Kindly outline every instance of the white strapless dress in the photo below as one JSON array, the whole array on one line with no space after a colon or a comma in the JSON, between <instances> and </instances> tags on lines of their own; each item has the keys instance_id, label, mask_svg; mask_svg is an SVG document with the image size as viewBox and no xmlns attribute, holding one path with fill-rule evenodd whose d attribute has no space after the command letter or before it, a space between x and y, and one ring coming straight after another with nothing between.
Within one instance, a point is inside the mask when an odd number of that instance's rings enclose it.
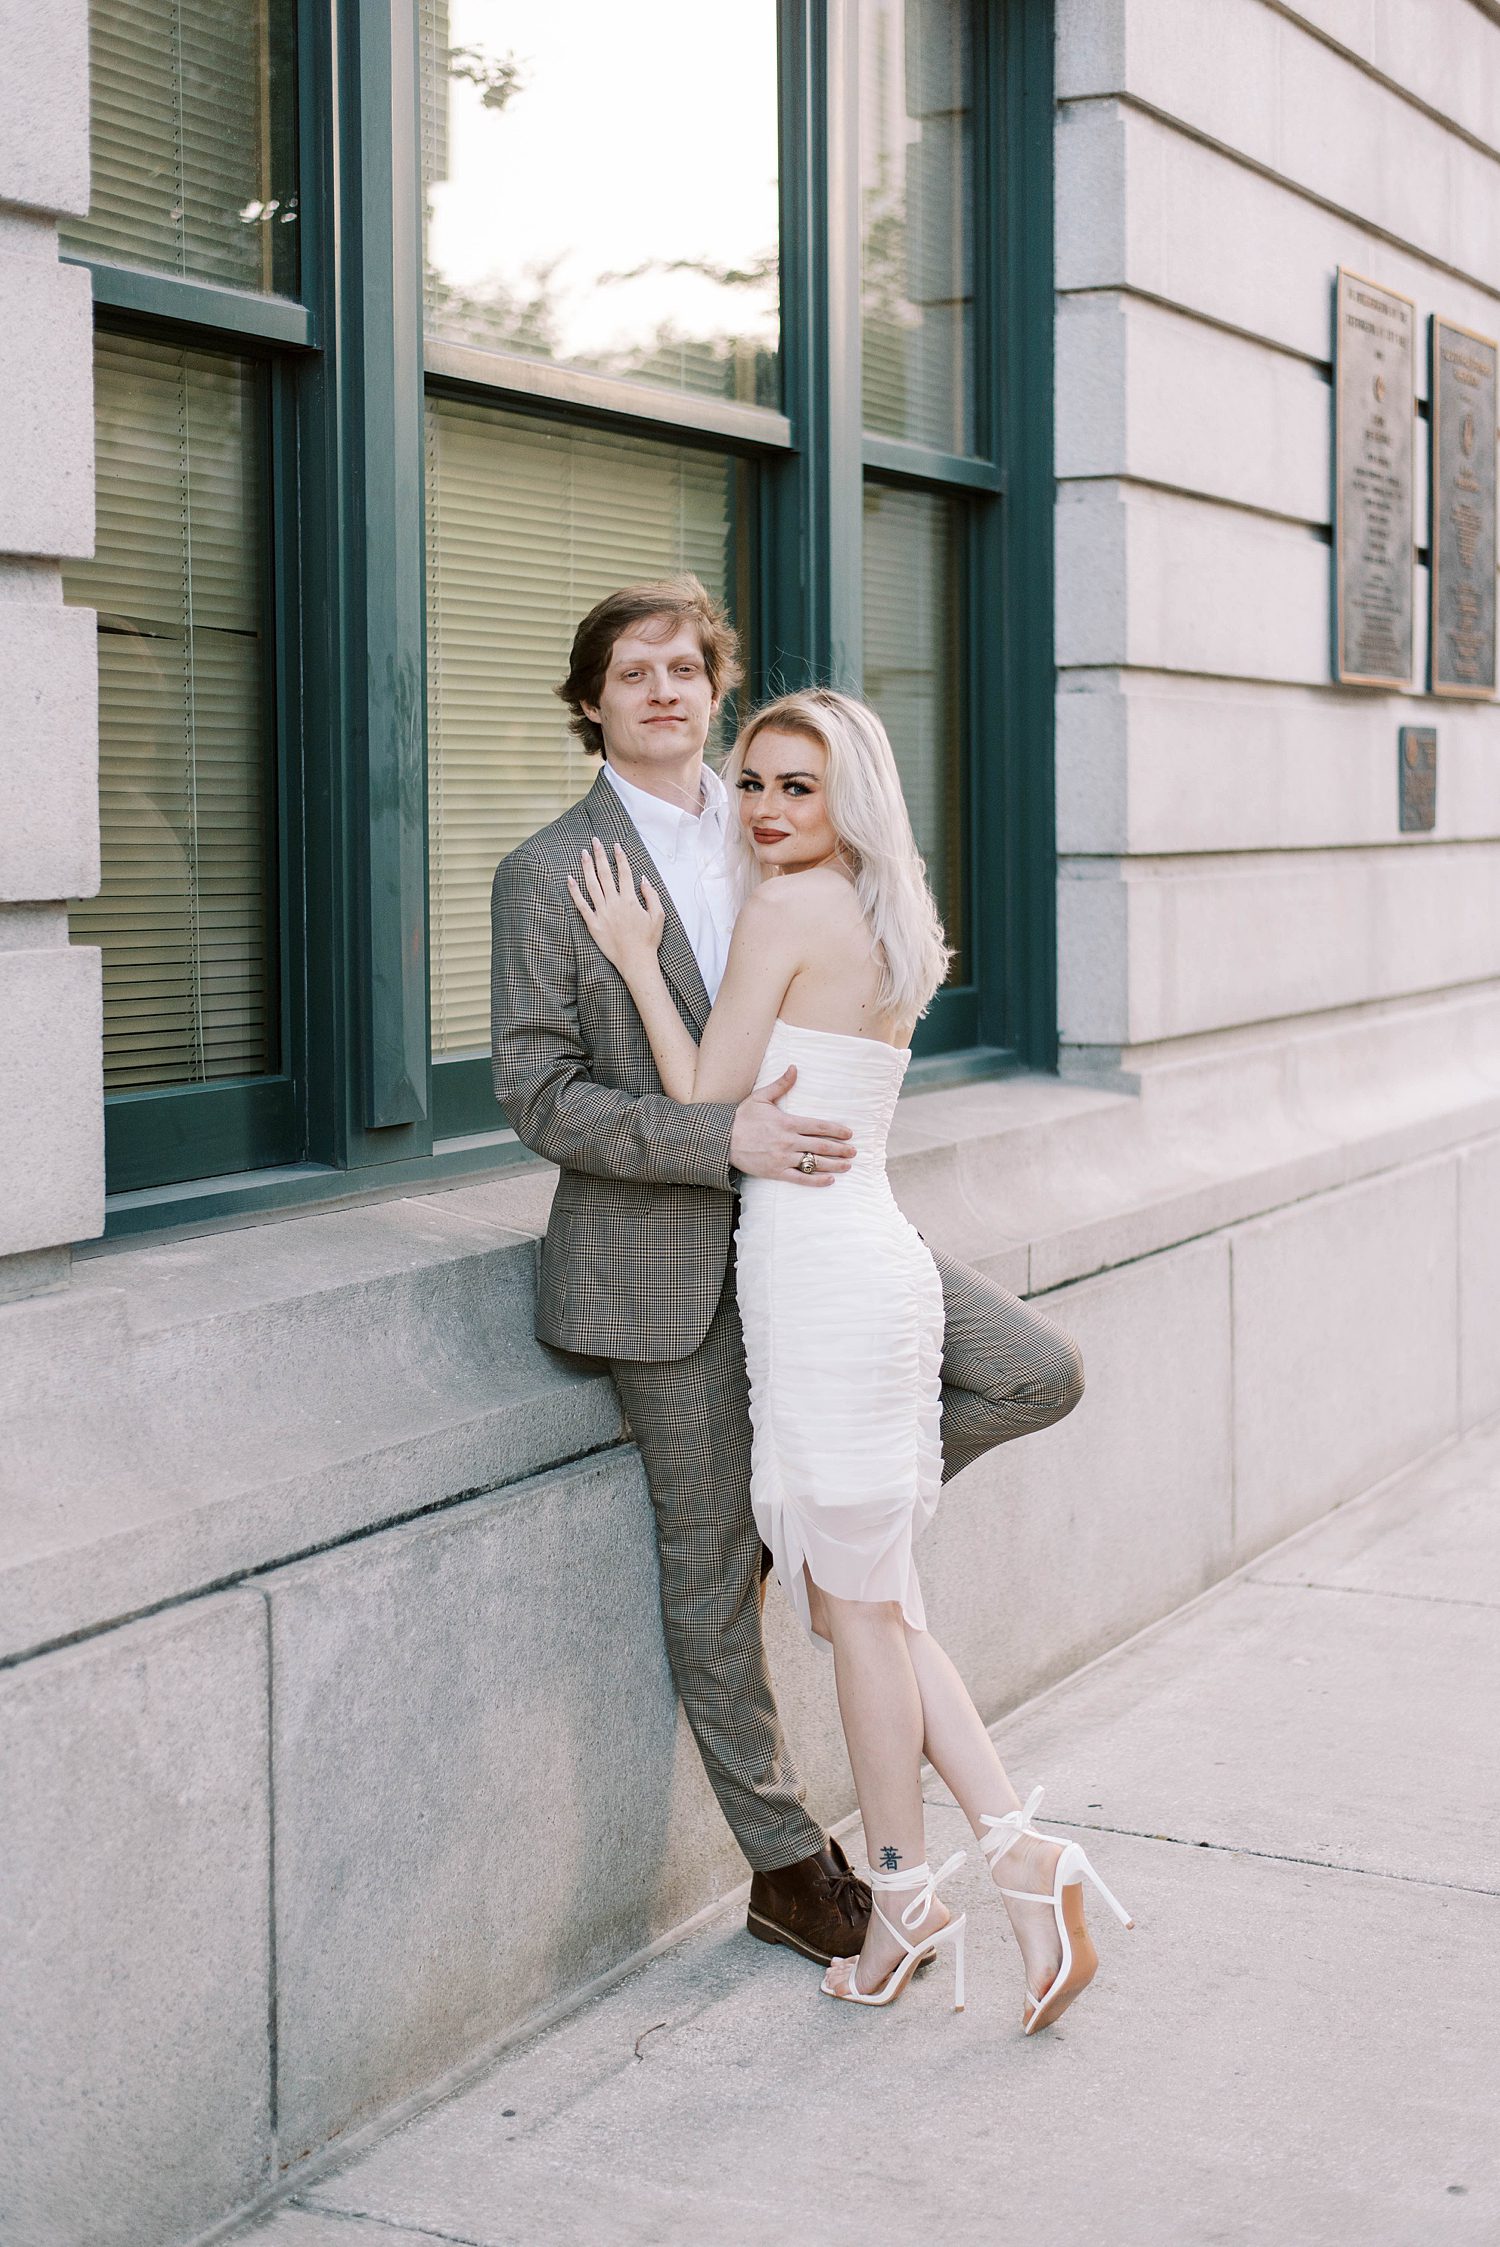
<instances>
[{"instance_id":1,"label":"white strapless dress","mask_svg":"<svg viewBox=\"0 0 1500 2247\"><path fill-rule=\"evenodd\" d=\"M757 1082L769 1082L795 1062L799 1076L787 1105L796 1113L849 1124L859 1151L852 1169L828 1189L747 1177L736 1239L738 1288L750 1384L753 1437L751 1496L755 1518L784 1590L811 1634L804 1564L817 1586L845 1600L899 1601L909 1625L926 1628L912 1545L935 1511L941 1483L941 1365L944 1317L941 1283L931 1255L895 1203L886 1174L885 1143L910 1054L871 1039L797 1027L777 1020Z\"/></svg>"}]
</instances>

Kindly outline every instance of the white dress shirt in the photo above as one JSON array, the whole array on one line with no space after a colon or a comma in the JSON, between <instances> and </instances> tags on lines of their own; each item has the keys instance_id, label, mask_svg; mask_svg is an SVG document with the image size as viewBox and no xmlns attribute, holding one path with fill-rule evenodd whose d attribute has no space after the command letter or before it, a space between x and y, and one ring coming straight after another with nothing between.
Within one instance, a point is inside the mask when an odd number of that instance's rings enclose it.
<instances>
[{"instance_id":1,"label":"white dress shirt","mask_svg":"<svg viewBox=\"0 0 1500 2247\"><path fill-rule=\"evenodd\" d=\"M605 772L657 868L683 926L711 1002L716 996L724 973L735 916L733 884L728 855L730 799L722 780L705 764L702 770L701 810L696 814L647 792L622 778L606 761Z\"/></svg>"}]
</instances>

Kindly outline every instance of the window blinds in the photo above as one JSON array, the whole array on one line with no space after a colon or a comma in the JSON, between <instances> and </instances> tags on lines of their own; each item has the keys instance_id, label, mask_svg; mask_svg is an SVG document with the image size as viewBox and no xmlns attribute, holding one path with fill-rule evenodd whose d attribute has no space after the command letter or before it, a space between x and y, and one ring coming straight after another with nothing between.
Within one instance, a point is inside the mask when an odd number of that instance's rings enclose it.
<instances>
[{"instance_id":1,"label":"window blinds","mask_svg":"<svg viewBox=\"0 0 1500 2247\"><path fill-rule=\"evenodd\" d=\"M274 281L272 268L293 263L294 204L275 151L286 145L289 101L266 0L93 0L90 15L92 200L88 218L64 222L65 242L90 255L254 289L296 285L286 273Z\"/></svg>"},{"instance_id":2,"label":"window blinds","mask_svg":"<svg viewBox=\"0 0 1500 2247\"><path fill-rule=\"evenodd\" d=\"M691 571L722 599L735 530L735 467L721 455L555 425L441 398L428 401L427 572L428 579L430 871L434 1049L440 1056L487 1049L489 1036L490 884L498 860L588 789L599 767L567 730L567 713L551 691L564 674L575 624L596 600L626 582Z\"/></svg>"},{"instance_id":3,"label":"window blinds","mask_svg":"<svg viewBox=\"0 0 1500 2247\"><path fill-rule=\"evenodd\" d=\"M66 597L99 609L102 886L98 897L72 906L73 935L103 948L106 1088L118 1091L247 1076L275 1067L269 825L271 800L264 716L259 555L262 541L256 384L249 368L229 358L104 334L96 342L98 528L95 559L66 568Z\"/></svg>"},{"instance_id":4,"label":"window blinds","mask_svg":"<svg viewBox=\"0 0 1500 2247\"><path fill-rule=\"evenodd\" d=\"M956 505L939 494L867 483L864 496L863 589L864 688L891 738L916 838L956 959L950 980L964 981L962 767L958 541L961 522Z\"/></svg>"}]
</instances>

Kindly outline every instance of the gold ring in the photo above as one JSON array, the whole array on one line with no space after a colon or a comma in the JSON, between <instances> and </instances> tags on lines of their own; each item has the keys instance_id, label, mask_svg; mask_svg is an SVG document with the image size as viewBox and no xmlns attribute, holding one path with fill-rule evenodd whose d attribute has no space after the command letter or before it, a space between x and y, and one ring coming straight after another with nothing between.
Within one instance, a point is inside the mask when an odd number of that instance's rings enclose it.
<instances>
[{"instance_id":1,"label":"gold ring","mask_svg":"<svg viewBox=\"0 0 1500 2247\"><path fill-rule=\"evenodd\" d=\"M815 1158L810 1150L804 1152L800 1159L795 1166L798 1171L806 1175L810 1175L814 1173L817 1167Z\"/></svg>"}]
</instances>

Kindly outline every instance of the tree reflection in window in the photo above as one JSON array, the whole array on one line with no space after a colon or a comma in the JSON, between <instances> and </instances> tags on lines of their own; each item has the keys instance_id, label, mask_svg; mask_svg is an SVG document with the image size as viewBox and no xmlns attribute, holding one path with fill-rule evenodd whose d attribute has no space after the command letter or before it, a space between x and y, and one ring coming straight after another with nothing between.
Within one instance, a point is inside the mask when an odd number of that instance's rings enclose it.
<instances>
[{"instance_id":1,"label":"tree reflection in window","mask_svg":"<svg viewBox=\"0 0 1500 2247\"><path fill-rule=\"evenodd\" d=\"M426 321L428 337L550 360L693 393L776 407L780 402L777 100L775 0L739 0L733 9L705 11L691 0L655 0L645 40L639 13L605 0L577 0L564 11L541 0L512 0L499 27L492 0L422 0L422 58Z\"/></svg>"}]
</instances>

